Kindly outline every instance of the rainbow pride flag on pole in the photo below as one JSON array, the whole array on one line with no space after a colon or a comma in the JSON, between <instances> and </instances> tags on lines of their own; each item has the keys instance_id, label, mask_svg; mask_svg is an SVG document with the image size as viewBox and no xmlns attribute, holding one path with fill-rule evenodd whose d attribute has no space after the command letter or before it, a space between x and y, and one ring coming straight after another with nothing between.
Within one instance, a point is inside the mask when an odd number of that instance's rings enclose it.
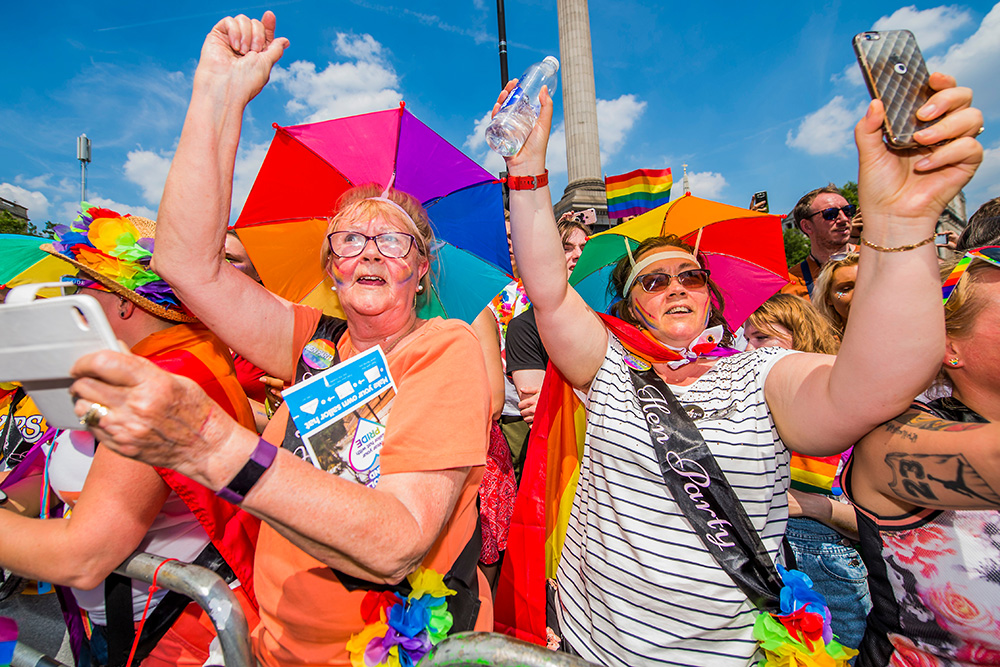
<instances>
[{"instance_id":1,"label":"rainbow pride flag on pole","mask_svg":"<svg viewBox=\"0 0 1000 667\"><path fill-rule=\"evenodd\" d=\"M609 218L620 218L644 213L669 202L672 183L672 174L670 168L661 170L639 169L620 175L605 178Z\"/></svg>"}]
</instances>

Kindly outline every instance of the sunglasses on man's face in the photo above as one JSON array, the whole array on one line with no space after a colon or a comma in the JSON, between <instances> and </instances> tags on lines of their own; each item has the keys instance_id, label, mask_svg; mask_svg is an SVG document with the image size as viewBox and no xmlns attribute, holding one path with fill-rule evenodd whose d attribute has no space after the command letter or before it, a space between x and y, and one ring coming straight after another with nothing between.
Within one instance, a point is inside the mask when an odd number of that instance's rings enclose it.
<instances>
[{"instance_id":1,"label":"sunglasses on man's face","mask_svg":"<svg viewBox=\"0 0 1000 667\"><path fill-rule=\"evenodd\" d=\"M857 211L857 207L852 204L847 204L846 206L840 207L832 207L813 212L806 217L812 217L818 215L822 215L823 219L827 221L833 221L837 219L840 212L843 212L849 221L854 216Z\"/></svg>"},{"instance_id":2,"label":"sunglasses on man's face","mask_svg":"<svg viewBox=\"0 0 1000 667\"><path fill-rule=\"evenodd\" d=\"M680 272L675 275L664 273L655 273L645 274L637 278L636 282L641 285L644 291L648 293L656 293L667 289L674 277L682 287L691 288L701 288L707 284L711 272L707 269L693 269Z\"/></svg>"}]
</instances>

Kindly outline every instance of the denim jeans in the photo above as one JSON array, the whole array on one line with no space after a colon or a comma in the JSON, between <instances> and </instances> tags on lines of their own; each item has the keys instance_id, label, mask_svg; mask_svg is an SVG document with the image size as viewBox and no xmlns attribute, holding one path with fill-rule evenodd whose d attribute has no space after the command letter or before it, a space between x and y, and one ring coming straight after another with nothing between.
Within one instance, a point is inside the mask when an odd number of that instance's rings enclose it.
<instances>
[{"instance_id":1,"label":"denim jeans","mask_svg":"<svg viewBox=\"0 0 1000 667\"><path fill-rule=\"evenodd\" d=\"M846 543L845 538L834 530L815 520L803 517L795 517L788 520L785 536L797 562L797 568L812 579L815 589L824 595L832 616L832 630L842 645L857 649L864 634L867 614L872 607L867 582L867 570L858 552Z\"/></svg>"}]
</instances>

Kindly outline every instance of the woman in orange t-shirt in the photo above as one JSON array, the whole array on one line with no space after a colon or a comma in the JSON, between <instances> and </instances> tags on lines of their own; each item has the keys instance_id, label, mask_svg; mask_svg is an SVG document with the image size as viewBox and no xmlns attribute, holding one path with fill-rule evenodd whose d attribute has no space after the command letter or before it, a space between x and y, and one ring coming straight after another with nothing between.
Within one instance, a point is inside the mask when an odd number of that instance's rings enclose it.
<instances>
[{"instance_id":1,"label":"woman in orange t-shirt","mask_svg":"<svg viewBox=\"0 0 1000 667\"><path fill-rule=\"evenodd\" d=\"M417 199L389 187L365 186L349 190L339 203L321 252L324 268L333 280L347 321L321 316L320 312L282 300L225 262L222 251L232 189L231 178L244 106L261 90L288 41L274 36L274 15L267 11L261 22L242 17L224 19L208 34L198 66L190 108L161 203L154 266L186 304L234 350L271 375L292 382L379 345L385 353L396 388L378 457L379 471L360 482L350 466L340 465L332 475L295 455L303 445L284 403L260 439L215 409L191 383L160 373L142 360L108 352L85 357L76 365L78 410L82 414L95 402L109 408L92 426L94 432L118 452L183 473L264 520L254 567L262 623L253 635L256 657L264 665L345 665L360 659L370 666L408 658L414 664L449 631L493 628L489 590L474 567L479 554L475 499L486 457L491 398L482 351L470 328L462 322L418 319L415 306L428 295L432 229Z\"/></svg>"}]
</instances>

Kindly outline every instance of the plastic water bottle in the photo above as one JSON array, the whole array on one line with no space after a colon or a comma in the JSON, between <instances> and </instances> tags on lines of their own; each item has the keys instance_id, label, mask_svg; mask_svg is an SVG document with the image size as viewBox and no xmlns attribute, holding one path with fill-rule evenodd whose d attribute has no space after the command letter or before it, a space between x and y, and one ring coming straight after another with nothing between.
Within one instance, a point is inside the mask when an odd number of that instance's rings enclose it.
<instances>
[{"instance_id":1,"label":"plastic water bottle","mask_svg":"<svg viewBox=\"0 0 1000 667\"><path fill-rule=\"evenodd\" d=\"M513 156L521 149L531 131L540 112L539 94L543 86L548 86L549 95L554 94L557 84L557 74L560 62L553 56L547 56L542 62L531 65L518 80L518 84L511 92L486 130L486 139L491 149L505 157Z\"/></svg>"}]
</instances>

